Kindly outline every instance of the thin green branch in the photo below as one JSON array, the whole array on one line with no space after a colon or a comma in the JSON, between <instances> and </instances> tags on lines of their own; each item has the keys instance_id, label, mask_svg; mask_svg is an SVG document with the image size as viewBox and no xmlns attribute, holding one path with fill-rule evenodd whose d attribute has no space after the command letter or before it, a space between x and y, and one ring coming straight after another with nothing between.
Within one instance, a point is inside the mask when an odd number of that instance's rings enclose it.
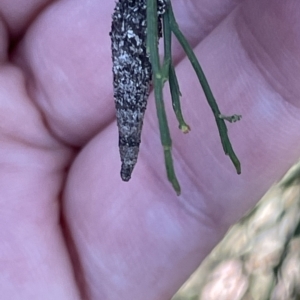
<instances>
[{"instance_id":1,"label":"thin green branch","mask_svg":"<svg viewBox=\"0 0 300 300\"><path fill-rule=\"evenodd\" d=\"M165 80L164 73L161 68L159 59L158 44L158 25L157 4L157 0L147 0L147 47L150 57L150 61L152 66L153 76L153 82L155 97L156 107L159 124L160 136L164 151L165 162L167 174L168 178L176 192L179 196L181 190L174 169L172 155L171 151L172 145L164 104L163 99L163 95L162 91L164 82Z\"/></svg>"},{"instance_id":2,"label":"thin green branch","mask_svg":"<svg viewBox=\"0 0 300 300\"><path fill-rule=\"evenodd\" d=\"M190 131L190 127L185 121L182 114L180 102L180 91L179 89L177 77L173 65L170 66L169 75L169 84L172 100L173 109L176 115L179 125L180 130L184 133L188 133Z\"/></svg>"},{"instance_id":3,"label":"thin green branch","mask_svg":"<svg viewBox=\"0 0 300 300\"><path fill-rule=\"evenodd\" d=\"M190 132L190 127L185 121L183 117L180 102L180 98L181 94L177 78L172 60L171 44L172 38L172 33L170 29L169 22L169 16L167 13L163 15L163 26L164 48L164 66L168 73L168 77L169 81L169 85L172 101L172 106L178 121L180 130L185 133Z\"/></svg>"},{"instance_id":4,"label":"thin green branch","mask_svg":"<svg viewBox=\"0 0 300 300\"><path fill-rule=\"evenodd\" d=\"M168 1L168 7L166 12L169 18L169 25L172 31L180 43L183 48L193 67L196 73L210 107L213 112L217 125L222 144L225 154L229 156L235 167L238 174L242 173L241 172L241 168L239 160L234 152L227 133L227 127L223 118L221 117L222 115L215 100L206 78L204 73L193 51L188 42L180 30L174 16L172 8L171 1Z\"/></svg>"}]
</instances>

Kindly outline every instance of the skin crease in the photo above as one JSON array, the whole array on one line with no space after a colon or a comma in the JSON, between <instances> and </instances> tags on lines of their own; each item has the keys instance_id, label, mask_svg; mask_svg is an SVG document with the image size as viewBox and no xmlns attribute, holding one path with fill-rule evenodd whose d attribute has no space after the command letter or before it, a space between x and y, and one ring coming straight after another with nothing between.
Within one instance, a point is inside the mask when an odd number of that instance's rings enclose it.
<instances>
[{"instance_id":1,"label":"skin crease","mask_svg":"<svg viewBox=\"0 0 300 300\"><path fill-rule=\"evenodd\" d=\"M114 1L32 1L23 11L17 8L20 1L1 1L0 8L2 19L0 30L0 165L0 283L1 299L131 299L168 300L223 235L229 226L254 205L274 181L280 178L298 157L300 150L299 118L300 30L300 4L298 0L216 1L173 1L183 32L193 31L189 38L208 78L212 89L224 114L243 114L242 122L228 126L234 148L242 163L242 174L238 176L229 160L222 151L213 118L188 61L182 57L182 53L176 46L174 55L179 61L177 67L185 118L193 130L187 135L180 134L171 111L169 97L165 97L173 140L173 151L175 166L182 189L182 195L177 197L166 179L155 111L153 95L150 96L144 127L139 160L130 183L123 183L118 175L120 166L113 106L109 30ZM207 29L202 18L207 20ZM16 24L15 19L23 20Z\"/></svg>"}]
</instances>

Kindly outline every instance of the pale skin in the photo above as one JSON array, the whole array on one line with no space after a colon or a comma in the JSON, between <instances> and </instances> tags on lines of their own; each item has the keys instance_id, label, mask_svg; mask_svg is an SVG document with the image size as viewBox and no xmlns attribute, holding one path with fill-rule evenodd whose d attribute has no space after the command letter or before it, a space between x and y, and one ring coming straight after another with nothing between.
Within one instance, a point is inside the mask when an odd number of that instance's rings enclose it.
<instances>
[{"instance_id":1,"label":"pale skin","mask_svg":"<svg viewBox=\"0 0 300 300\"><path fill-rule=\"evenodd\" d=\"M0 283L1 299L89 299L121 299L168 300L220 239L229 227L257 202L274 181L279 179L298 158L300 151L300 4L298 0L283 1L279 0L236 1L222 0L173 1L178 22L191 43L204 69L223 114L242 114L242 121L228 126L234 148L242 163L242 174L237 176L229 160L222 151L213 118L188 61L184 57L178 45L174 46L185 117L192 130L187 136L178 131L170 104L166 104L172 130L175 166L182 189L182 195L177 197L166 179L155 111L153 95L150 96L144 126L139 160L129 184L122 182L119 175L120 165L112 90L110 42L108 34L114 1L45 1L2 0L0 4L1 17L0 40ZM166 103L171 103L166 95Z\"/></svg>"}]
</instances>

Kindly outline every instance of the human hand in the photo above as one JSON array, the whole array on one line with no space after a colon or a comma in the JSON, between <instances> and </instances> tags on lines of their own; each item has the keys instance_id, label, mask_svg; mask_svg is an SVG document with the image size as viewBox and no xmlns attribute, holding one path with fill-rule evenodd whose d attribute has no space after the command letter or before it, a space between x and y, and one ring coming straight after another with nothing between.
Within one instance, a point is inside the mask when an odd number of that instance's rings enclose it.
<instances>
[{"instance_id":1,"label":"human hand","mask_svg":"<svg viewBox=\"0 0 300 300\"><path fill-rule=\"evenodd\" d=\"M162 300L169 299L223 235L229 226L254 205L273 182L280 177L297 158L300 152L299 84L300 4L295 0L287 2L278 0L236 1L174 1L174 9L181 27L193 45L223 114L243 114L243 121L229 126L229 134L234 148L242 164L242 174L238 176L222 150L215 124L200 87L188 61L176 44L174 55L179 62L177 68L185 117L192 130L187 136L178 131L176 121L170 112L175 167L182 187L182 195L177 197L166 178L153 98L151 94L144 124L139 159L129 183L122 182L119 175L120 166L112 89L111 61L109 32L114 1L27 1L7 0L0 3L2 19L0 30L0 135L0 212L0 283L1 299L144 299ZM171 100L166 96L166 104Z\"/></svg>"}]
</instances>

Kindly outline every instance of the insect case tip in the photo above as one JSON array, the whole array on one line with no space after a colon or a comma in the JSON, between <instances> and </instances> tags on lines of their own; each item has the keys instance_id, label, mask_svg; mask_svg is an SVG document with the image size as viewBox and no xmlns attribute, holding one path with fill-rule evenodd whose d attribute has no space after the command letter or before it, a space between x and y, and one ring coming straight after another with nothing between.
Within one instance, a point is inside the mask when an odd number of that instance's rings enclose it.
<instances>
[{"instance_id":1,"label":"insect case tip","mask_svg":"<svg viewBox=\"0 0 300 300\"><path fill-rule=\"evenodd\" d=\"M120 174L123 181L127 182L131 179L131 175L133 170L133 166L128 165L124 164L122 164L121 170Z\"/></svg>"}]
</instances>

